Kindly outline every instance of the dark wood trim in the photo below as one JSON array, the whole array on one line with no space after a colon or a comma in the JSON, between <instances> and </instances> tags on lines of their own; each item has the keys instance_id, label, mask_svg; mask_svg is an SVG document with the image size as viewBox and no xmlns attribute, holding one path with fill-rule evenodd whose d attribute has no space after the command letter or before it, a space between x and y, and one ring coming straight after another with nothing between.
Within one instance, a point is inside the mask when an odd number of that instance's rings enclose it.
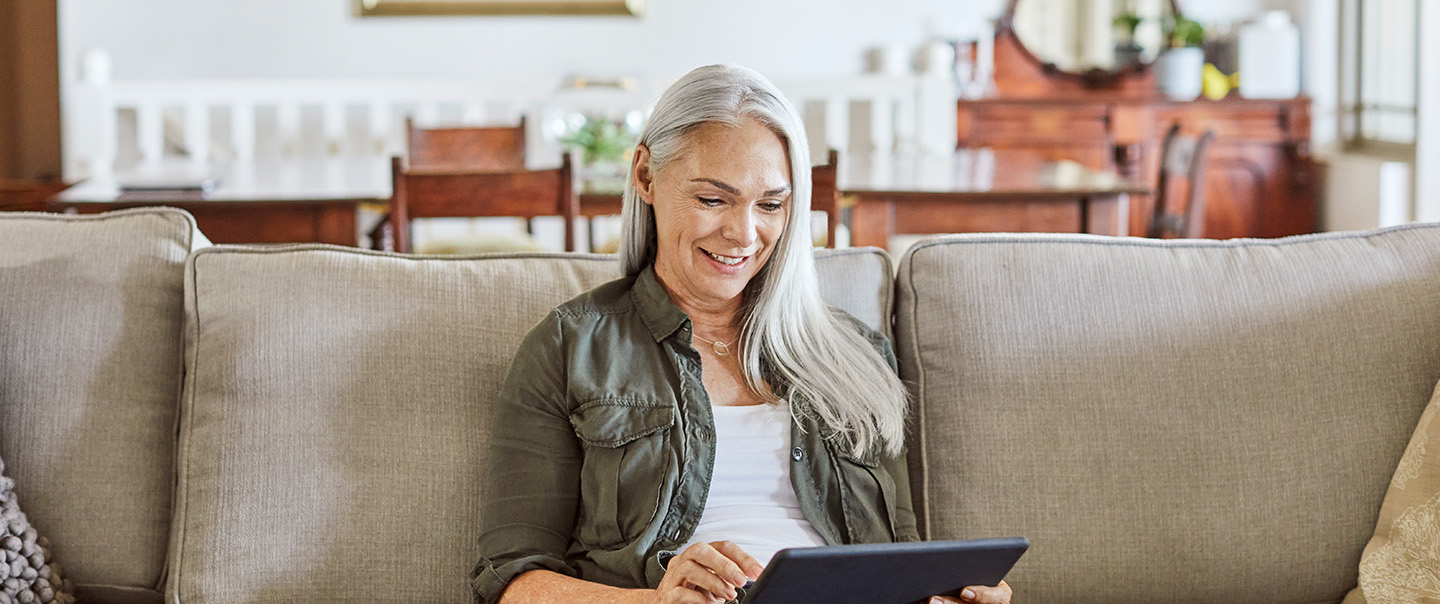
<instances>
[{"instance_id":1,"label":"dark wood trim","mask_svg":"<svg viewBox=\"0 0 1440 604\"><path fill-rule=\"evenodd\" d=\"M62 171L59 74L58 17L56 0L4 0L0 5L0 178L52 181L59 180Z\"/></svg>"},{"instance_id":2,"label":"dark wood trim","mask_svg":"<svg viewBox=\"0 0 1440 604\"><path fill-rule=\"evenodd\" d=\"M152 196L128 201L72 203L50 202L45 209L52 211L73 211L84 214L139 207L169 206L185 210L194 216L198 227L211 242L219 244L267 244L319 242L352 247L358 245L356 210L358 204L374 200L246 201L216 201L191 198L158 199Z\"/></svg>"}]
</instances>

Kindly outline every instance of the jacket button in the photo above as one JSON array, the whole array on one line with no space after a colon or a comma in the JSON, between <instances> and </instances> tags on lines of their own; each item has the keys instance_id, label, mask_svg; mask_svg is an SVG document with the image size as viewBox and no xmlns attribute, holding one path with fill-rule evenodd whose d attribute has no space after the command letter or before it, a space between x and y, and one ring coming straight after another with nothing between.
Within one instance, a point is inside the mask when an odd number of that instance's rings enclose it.
<instances>
[{"instance_id":1,"label":"jacket button","mask_svg":"<svg viewBox=\"0 0 1440 604\"><path fill-rule=\"evenodd\" d=\"M804 456L802 448L798 447L794 447L791 452L791 456L794 461L798 462L802 460Z\"/></svg>"}]
</instances>

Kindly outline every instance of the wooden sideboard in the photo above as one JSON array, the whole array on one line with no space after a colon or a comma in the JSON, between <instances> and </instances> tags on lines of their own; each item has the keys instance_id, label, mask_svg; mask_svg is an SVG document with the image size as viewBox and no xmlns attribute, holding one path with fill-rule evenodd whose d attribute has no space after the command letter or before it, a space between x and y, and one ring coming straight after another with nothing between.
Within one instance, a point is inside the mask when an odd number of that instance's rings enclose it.
<instances>
[{"instance_id":1,"label":"wooden sideboard","mask_svg":"<svg viewBox=\"0 0 1440 604\"><path fill-rule=\"evenodd\" d=\"M1206 238L1275 237L1315 232L1317 224L1317 171L1309 155L1310 120L1308 99L1254 100L1233 98L1179 102L1154 97L1100 93L1057 98L1003 97L958 102L958 146L1026 150L1048 159L1069 159L1093 168L1118 170L1124 176L1154 189L1157 185L1162 137L1171 124L1179 123L1184 134L1194 136L1213 128L1217 136L1210 148L1206 178ZM1151 196L1132 198L1130 205L1130 233L1144 233L1155 201Z\"/></svg>"}]
</instances>

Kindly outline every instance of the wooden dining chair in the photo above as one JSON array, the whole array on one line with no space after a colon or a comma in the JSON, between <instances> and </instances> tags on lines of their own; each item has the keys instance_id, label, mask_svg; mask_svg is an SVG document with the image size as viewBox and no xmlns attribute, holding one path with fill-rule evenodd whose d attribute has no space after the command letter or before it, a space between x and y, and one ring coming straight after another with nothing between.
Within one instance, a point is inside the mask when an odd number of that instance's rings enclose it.
<instances>
[{"instance_id":1,"label":"wooden dining chair","mask_svg":"<svg viewBox=\"0 0 1440 604\"><path fill-rule=\"evenodd\" d=\"M559 168L535 170L484 171L419 168L407 165L403 157L392 158L393 191L388 215L372 234L372 238L389 223L389 245L385 245L386 236L380 235L377 248L406 253L411 251L410 221L417 218L474 217L514 217L561 216L565 224L565 251L575 251L574 220L579 214L578 196L575 188L572 156L566 153Z\"/></svg>"},{"instance_id":2,"label":"wooden dining chair","mask_svg":"<svg viewBox=\"0 0 1440 604\"><path fill-rule=\"evenodd\" d=\"M1199 137L1180 136L1180 124L1171 125L1163 140L1157 192L1146 236L1153 238L1204 238L1205 215L1205 173L1208 148L1215 136L1214 130L1207 130ZM1185 192L1184 196L1171 194L1176 185L1183 185Z\"/></svg>"},{"instance_id":3,"label":"wooden dining chair","mask_svg":"<svg viewBox=\"0 0 1440 604\"><path fill-rule=\"evenodd\" d=\"M415 127L412 119L406 118L407 144L409 166L418 169L512 171L525 169L526 118L522 116L518 126L421 128Z\"/></svg>"},{"instance_id":4,"label":"wooden dining chair","mask_svg":"<svg viewBox=\"0 0 1440 604\"><path fill-rule=\"evenodd\" d=\"M827 163L819 165L812 166L812 188L811 211L824 212L827 218L827 234L825 247L832 248L836 247L836 236L840 218L840 197L838 187L838 150L830 149L827 154Z\"/></svg>"}]
</instances>

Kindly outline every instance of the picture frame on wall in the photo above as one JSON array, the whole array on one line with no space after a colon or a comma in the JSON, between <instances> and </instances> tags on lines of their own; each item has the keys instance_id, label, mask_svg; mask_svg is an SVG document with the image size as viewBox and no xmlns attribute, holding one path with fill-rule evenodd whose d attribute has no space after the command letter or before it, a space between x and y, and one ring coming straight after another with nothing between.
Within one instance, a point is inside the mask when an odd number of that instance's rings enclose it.
<instances>
[{"instance_id":1,"label":"picture frame on wall","mask_svg":"<svg viewBox=\"0 0 1440 604\"><path fill-rule=\"evenodd\" d=\"M642 16L646 0L354 0L356 14L363 17L396 16L450 16L473 15L603 15Z\"/></svg>"}]
</instances>

